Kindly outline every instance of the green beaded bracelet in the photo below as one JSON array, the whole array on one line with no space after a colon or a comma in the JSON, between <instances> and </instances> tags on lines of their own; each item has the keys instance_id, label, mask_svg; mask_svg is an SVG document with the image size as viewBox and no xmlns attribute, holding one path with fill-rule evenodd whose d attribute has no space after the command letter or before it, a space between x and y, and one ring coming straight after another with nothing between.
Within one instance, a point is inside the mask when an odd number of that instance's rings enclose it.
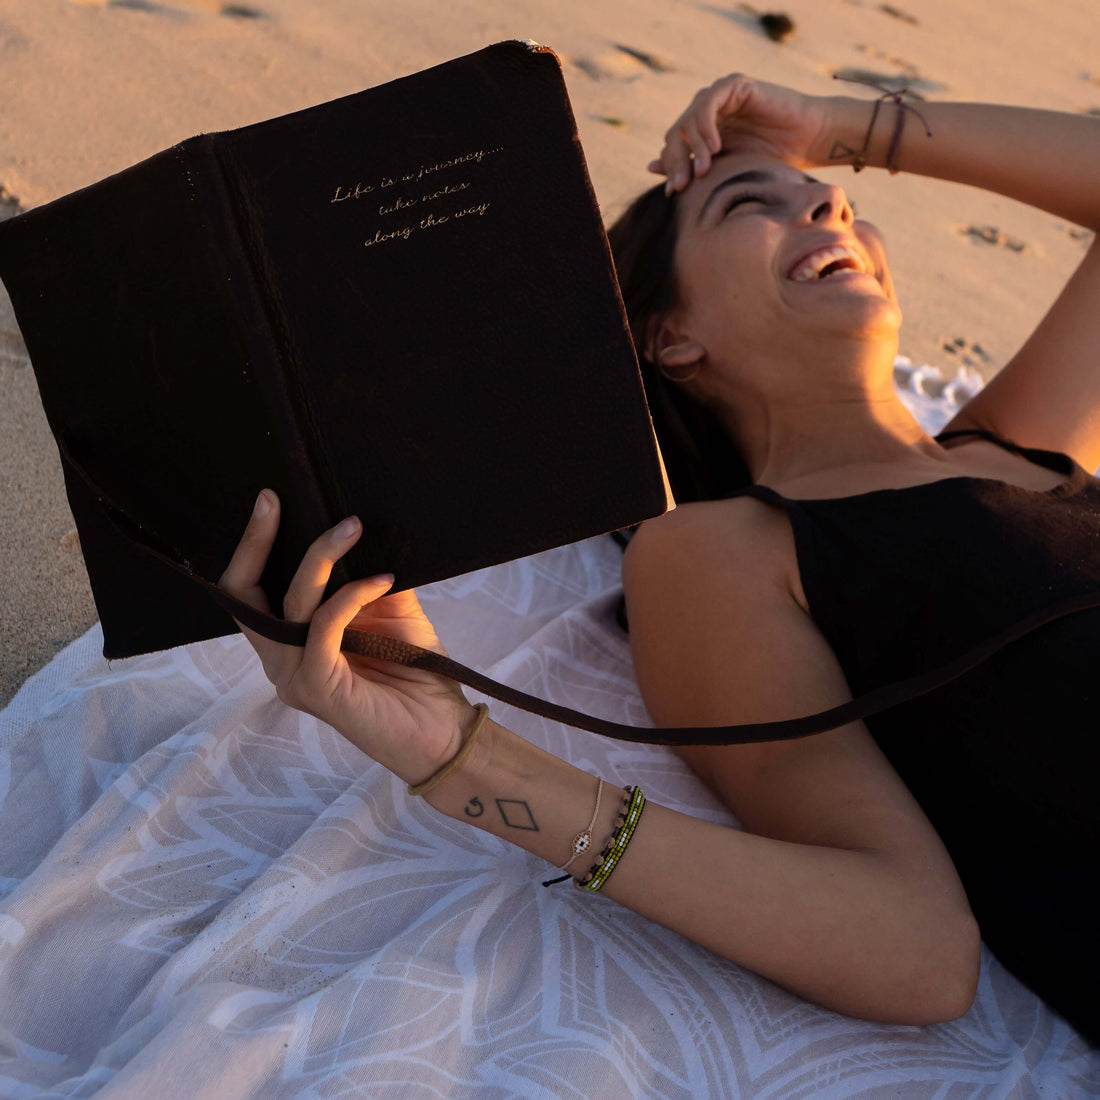
<instances>
[{"instance_id":1,"label":"green beaded bracelet","mask_svg":"<svg viewBox=\"0 0 1100 1100\"><path fill-rule=\"evenodd\" d=\"M574 886L579 887L590 882L595 872L604 862L608 858L616 839L617 833L625 823L634 787L625 787L623 791L622 807L614 820L612 833L604 847L598 855L596 860L583 879L574 879Z\"/></svg>"},{"instance_id":2,"label":"green beaded bracelet","mask_svg":"<svg viewBox=\"0 0 1100 1100\"><path fill-rule=\"evenodd\" d=\"M577 888L598 892L610 876L626 849L639 821L646 802L645 797L640 787L627 788L627 800L624 814L616 822L616 830L607 846L597 859L595 864L584 878L575 882Z\"/></svg>"}]
</instances>

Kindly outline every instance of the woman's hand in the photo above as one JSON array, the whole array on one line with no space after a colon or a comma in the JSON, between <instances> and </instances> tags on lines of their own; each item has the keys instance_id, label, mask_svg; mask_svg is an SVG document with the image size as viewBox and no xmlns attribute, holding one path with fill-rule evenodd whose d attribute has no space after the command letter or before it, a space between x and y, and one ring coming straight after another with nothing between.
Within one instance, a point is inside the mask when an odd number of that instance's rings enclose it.
<instances>
[{"instance_id":1,"label":"woman's hand","mask_svg":"<svg viewBox=\"0 0 1100 1100\"><path fill-rule=\"evenodd\" d=\"M723 78L697 93L691 104L666 133L664 147L659 157L648 165L650 171L667 176L666 193L684 188L694 175L702 176L709 170L712 158L721 151L756 152L778 158L798 168L810 167L818 163L811 152L825 128L828 98L803 95L785 87L760 81L739 73Z\"/></svg>"},{"instance_id":2,"label":"woman's hand","mask_svg":"<svg viewBox=\"0 0 1100 1100\"><path fill-rule=\"evenodd\" d=\"M412 590L386 596L394 577L387 575L347 583L326 602L321 602L334 563L354 545L363 529L355 517L322 534L309 548L285 595L283 613L288 620L310 623L305 648L276 643L237 623L257 652L280 700L331 725L351 742L407 782L415 784L433 774L456 753L476 714L456 683L444 677L340 651L343 632L348 627L382 634L442 653L444 649ZM279 526L279 500L272 490L263 490L239 544L217 586L263 612L271 610L259 582Z\"/></svg>"}]
</instances>

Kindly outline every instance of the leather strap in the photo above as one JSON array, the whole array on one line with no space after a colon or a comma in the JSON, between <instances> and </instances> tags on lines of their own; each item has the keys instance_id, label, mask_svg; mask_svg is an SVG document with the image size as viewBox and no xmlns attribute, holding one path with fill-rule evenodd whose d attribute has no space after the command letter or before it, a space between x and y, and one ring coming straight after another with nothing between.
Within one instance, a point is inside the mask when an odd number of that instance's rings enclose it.
<instances>
[{"instance_id":1,"label":"leather strap","mask_svg":"<svg viewBox=\"0 0 1100 1100\"><path fill-rule=\"evenodd\" d=\"M787 720L708 727L637 727L605 720L544 700L498 682L446 656L384 635L349 629L344 632L342 650L446 676L482 694L558 722L623 741L670 745L721 745L794 739L826 731L876 714L945 685L980 664L1017 639L1056 619L1100 606L1100 590L1061 601L1020 620L942 666L872 690L855 699L817 713ZM74 461L60 435L57 440L62 456L93 491L106 516L132 542L206 590L219 606L236 620L273 642L305 647L309 624L282 620L242 602L180 562L167 546L135 521L101 491L81 465Z\"/></svg>"}]
</instances>

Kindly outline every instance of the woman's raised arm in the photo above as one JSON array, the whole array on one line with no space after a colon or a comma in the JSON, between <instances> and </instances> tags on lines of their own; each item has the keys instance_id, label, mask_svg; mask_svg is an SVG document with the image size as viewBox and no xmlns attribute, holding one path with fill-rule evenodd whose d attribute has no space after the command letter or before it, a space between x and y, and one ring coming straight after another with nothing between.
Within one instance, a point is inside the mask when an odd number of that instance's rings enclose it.
<instances>
[{"instance_id":1,"label":"woman's raised arm","mask_svg":"<svg viewBox=\"0 0 1100 1100\"><path fill-rule=\"evenodd\" d=\"M985 104L924 102L917 104L933 135L928 139L918 118L907 119L896 161L900 170L962 183L1002 194L1094 231L1100 229L1100 119L1047 110ZM1029 446L1068 453L1090 472L1100 466L1100 293L1100 239L1095 239L1067 284L1030 337L987 386L970 401L946 429L981 427ZM867 102L837 96L828 114L830 122L814 152L820 163L851 163L850 151L863 148L871 108ZM896 107L887 101L875 122L868 159L870 164L883 166L892 135Z\"/></svg>"},{"instance_id":2,"label":"woman's raised arm","mask_svg":"<svg viewBox=\"0 0 1100 1100\"><path fill-rule=\"evenodd\" d=\"M1070 113L1006 105L926 101L906 98L925 118L932 135L928 137L919 119L911 115L906 120L894 166L901 171L962 183L1010 197L1086 228L1100 230L1100 120ZM864 145L873 109L872 101L848 96L827 97L826 124L811 150L812 160L820 166L851 164ZM895 124L895 105L888 101L879 109L866 157L869 166L884 167Z\"/></svg>"},{"instance_id":3,"label":"woman's raised arm","mask_svg":"<svg viewBox=\"0 0 1100 1100\"><path fill-rule=\"evenodd\" d=\"M901 171L962 183L1007 196L1094 231L1100 230L1100 120L1088 116L1015 106L904 99L919 111L932 134L929 138L921 119L908 112L893 165ZM1029 339L947 428L984 428L1022 445L1066 452L1091 472L1100 466L1100 275L1100 240L1094 240L1074 274ZM667 174L673 187L685 186L692 172L705 174L717 149L762 148L802 168L846 166L862 152L869 167L885 168L899 107L887 99L874 113L874 99L847 95L810 97L735 73L702 90L668 132L661 155L649 168Z\"/></svg>"}]
</instances>

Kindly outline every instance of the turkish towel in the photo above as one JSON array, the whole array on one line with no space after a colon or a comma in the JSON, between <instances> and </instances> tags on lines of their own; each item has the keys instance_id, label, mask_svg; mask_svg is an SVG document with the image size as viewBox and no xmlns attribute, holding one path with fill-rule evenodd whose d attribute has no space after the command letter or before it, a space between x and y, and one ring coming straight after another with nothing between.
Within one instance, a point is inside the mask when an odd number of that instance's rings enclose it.
<instances>
[{"instance_id":1,"label":"turkish towel","mask_svg":"<svg viewBox=\"0 0 1100 1100\"><path fill-rule=\"evenodd\" d=\"M442 817L324 724L279 702L247 640L238 635L108 664L97 625L28 682L0 716L0 1095L210 1097L538 1097L773 1098L1085 1096L1100 1093L1100 1056L985 952L978 995L972 1011L949 1025L914 1027L866 1023L814 1006L599 895L540 885L555 869L509 843ZM529 692L622 722L649 724L615 612L621 590L619 548L606 536L422 588L420 599L450 652L494 677ZM666 747L610 741L493 702L493 716L534 743L615 784L638 784L657 803L736 828L737 821ZM965 393L899 358L900 391L931 431L939 429Z\"/></svg>"}]
</instances>

